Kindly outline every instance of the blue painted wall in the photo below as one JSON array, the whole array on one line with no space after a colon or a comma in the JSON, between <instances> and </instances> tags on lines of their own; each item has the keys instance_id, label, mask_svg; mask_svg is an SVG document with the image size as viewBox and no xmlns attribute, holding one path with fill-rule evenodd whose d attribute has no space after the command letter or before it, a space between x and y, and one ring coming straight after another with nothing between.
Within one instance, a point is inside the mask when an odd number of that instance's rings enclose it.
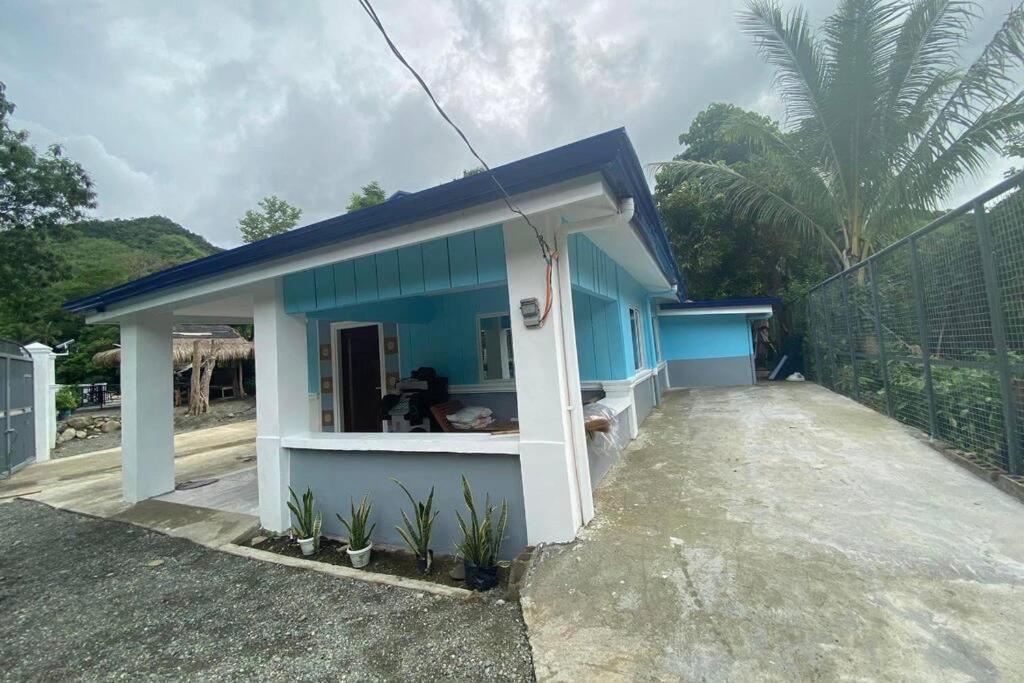
<instances>
[{"instance_id":1,"label":"blue painted wall","mask_svg":"<svg viewBox=\"0 0 1024 683\"><path fill-rule=\"evenodd\" d=\"M712 315L672 316L659 316L659 322L663 355L666 361L710 358L723 358L749 355L753 352L750 325L745 314L716 314Z\"/></svg>"},{"instance_id":2,"label":"blue painted wall","mask_svg":"<svg viewBox=\"0 0 1024 683\"><path fill-rule=\"evenodd\" d=\"M501 226L498 225L381 253L341 262L285 276L284 281L285 310L289 313L307 313L327 310L359 303L371 303L396 299L407 296L458 288L500 283L506 281L505 256Z\"/></svg>"},{"instance_id":3,"label":"blue painted wall","mask_svg":"<svg viewBox=\"0 0 1024 683\"><path fill-rule=\"evenodd\" d=\"M569 251L570 277L573 287L573 306L581 380L590 381L627 379L635 374L632 337L629 319L629 306L635 306L640 313L644 351L644 368L654 368L657 363L651 301L647 291L631 275L584 235L576 233L570 236L568 241Z\"/></svg>"}]
</instances>

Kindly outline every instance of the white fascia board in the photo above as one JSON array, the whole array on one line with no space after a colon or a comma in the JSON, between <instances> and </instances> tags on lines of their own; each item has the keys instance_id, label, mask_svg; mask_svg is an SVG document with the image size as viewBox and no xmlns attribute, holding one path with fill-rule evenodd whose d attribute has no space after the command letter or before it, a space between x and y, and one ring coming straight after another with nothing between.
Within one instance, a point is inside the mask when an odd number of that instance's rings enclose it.
<instances>
[{"instance_id":1,"label":"white fascia board","mask_svg":"<svg viewBox=\"0 0 1024 683\"><path fill-rule=\"evenodd\" d=\"M772 314L772 308L769 304L762 306L744 306L713 308L701 308L669 310L658 310L658 317L673 316L689 316L737 314L756 315L765 315L769 318Z\"/></svg>"},{"instance_id":2,"label":"white fascia board","mask_svg":"<svg viewBox=\"0 0 1024 683\"><path fill-rule=\"evenodd\" d=\"M86 315L86 322L91 324L117 322L124 316L148 309L189 307L246 294L244 289L256 283L321 266L407 246L492 225L505 223L519 218L501 200L487 204L404 225L379 233L341 242L314 250L286 256L280 259L235 269L172 289L159 291L113 304L105 311ZM592 213L595 202L600 206L608 205L610 196L601 174L592 174L540 189L514 196L514 203L532 219L551 212L559 215Z\"/></svg>"}]
</instances>

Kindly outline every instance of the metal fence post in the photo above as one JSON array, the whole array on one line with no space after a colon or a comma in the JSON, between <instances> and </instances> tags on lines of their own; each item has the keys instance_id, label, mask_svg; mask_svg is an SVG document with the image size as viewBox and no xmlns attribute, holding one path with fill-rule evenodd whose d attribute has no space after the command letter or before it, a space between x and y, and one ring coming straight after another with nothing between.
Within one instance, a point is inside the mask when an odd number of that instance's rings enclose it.
<instances>
[{"instance_id":1,"label":"metal fence post","mask_svg":"<svg viewBox=\"0 0 1024 683\"><path fill-rule=\"evenodd\" d=\"M854 399L859 401L859 379L856 352L850 316L852 304L849 286L849 277L845 275L841 279L842 285L843 307L847 333L848 350L850 354L852 374L852 387L851 392Z\"/></svg>"},{"instance_id":2,"label":"metal fence post","mask_svg":"<svg viewBox=\"0 0 1024 683\"><path fill-rule=\"evenodd\" d=\"M911 257L912 287L915 300L917 323L922 360L926 399L928 403L929 423L929 433L935 438L938 434L938 423L931 369L929 333L926 304L924 297L924 286L921 272L916 239L909 239Z\"/></svg>"},{"instance_id":3,"label":"metal fence post","mask_svg":"<svg viewBox=\"0 0 1024 683\"><path fill-rule=\"evenodd\" d=\"M1004 424L1004 433L1008 450L1008 462L1010 474L1019 475L1022 469L1021 458L1017 442L1016 408L1006 340L1006 323L1002 303L1001 289L996 268L994 243L990 226L986 217L984 203L975 200L974 207L975 228L977 232L994 347L1002 397Z\"/></svg>"},{"instance_id":4,"label":"metal fence post","mask_svg":"<svg viewBox=\"0 0 1024 683\"><path fill-rule=\"evenodd\" d=\"M878 352L880 367L880 374L883 385L887 413L890 417L894 416L893 400L889 383L889 377L887 361L887 353L885 347L885 340L881 323L880 300L878 286L876 278L876 264L874 259L868 259L868 273L871 283L871 293L874 324L878 345Z\"/></svg>"},{"instance_id":5,"label":"metal fence post","mask_svg":"<svg viewBox=\"0 0 1024 683\"><path fill-rule=\"evenodd\" d=\"M823 378L819 339L820 331L817 325L817 316L814 304L817 298L817 292L811 292L808 298L808 326L811 333L811 339L814 352L815 372L815 378L819 385L823 384L822 380Z\"/></svg>"}]
</instances>

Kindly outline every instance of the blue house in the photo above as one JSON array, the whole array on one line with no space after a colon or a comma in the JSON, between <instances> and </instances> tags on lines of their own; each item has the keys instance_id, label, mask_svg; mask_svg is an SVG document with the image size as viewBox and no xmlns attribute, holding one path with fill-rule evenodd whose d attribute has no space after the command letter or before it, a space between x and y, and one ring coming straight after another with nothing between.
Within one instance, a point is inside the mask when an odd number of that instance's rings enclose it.
<instances>
[{"instance_id":1,"label":"blue house","mask_svg":"<svg viewBox=\"0 0 1024 683\"><path fill-rule=\"evenodd\" d=\"M683 296L683 283L633 147L621 128L495 168L494 174L529 220L510 210L490 174L478 174L418 192L396 194L386 202L188 263L64 305L92 322L121 325L124 497L133 503L174 489L171 407L171 325L182 322L253 323L256 362L258 495L261 524L272 532L289 529L288 490L312 488L320 502L340 508L367 492L374 498L379 542L392 543L402 501L391 477L423 494L434 485L438 509L461 507L460 475L466 475L477 494L507 499L511 510L507 555L528 543L569 541L594 516L592 490L673 381L685 384L694 371L684 365L716 341L695 342L691 336L728 334L714 326L690 333L688 320L675 314ZM588 436L584 416L593 400L616 418L615 438ZM435 536L442 547L457 536L451 514L441 514ZM455 430L460 416L473 420L480 431ZM326 533L341 533L333 514L324 514ZM666 351L682 356L666 362ZM541 241L553 252L546 260Z\"/></svg>"}]
</instances>

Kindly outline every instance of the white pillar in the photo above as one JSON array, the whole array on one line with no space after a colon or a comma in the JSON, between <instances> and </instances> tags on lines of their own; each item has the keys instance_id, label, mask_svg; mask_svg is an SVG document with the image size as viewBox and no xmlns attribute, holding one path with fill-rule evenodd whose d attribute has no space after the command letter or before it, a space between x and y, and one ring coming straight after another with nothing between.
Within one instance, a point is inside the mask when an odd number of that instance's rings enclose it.
<instances>
[{"instance_id":1,"label":"white pillar","mask_svg":"<svg viewBox=\"0 0 1024 683\"><path fill-rule=\"evenodd\" d=\"M287 506L290 481L289 452L281 444L282 437L307 431L308 427L306 323L303 316L288 315L284 309L282 280L260 283L254 295L254 340L256 383L257 427L257 468L260 522L263 527L273 532L285 532L292 524Z\"/></svg>"},{"instance_id":2,"label":"white pillar","mask_svg":"<svg viewBox=\"0 0 1024 683\"><path fill-rule=\"evenodd\" d=\"M35 342L25 347L32 357L33 367L33 410L35 453L35 461L40 462L49 460L55 437L56 425L56 410L53 391L55 384L55 370L54 355L51 347Z\"/></svg>"},{"instance_id":3,"label":"white pillar","mask_svg":"<svg viewBox=\"0 0 1024 683\"><path fill-rule=\"evenodd\" d=\"M120 323L121 350L122 481L124 501L133 503L172 491L175 485L174 469L173 408L172 314L163 312L145 312L129 316Z\"/></svg>"},{"instance_id":4,"label":"white pillar","mask_svg":"<svg viewBox=\"0 0 1024 683\"><path fill-rule=\"evenodd\" d=\"M574 329L571 314L571 295L564 285L568 280L568 273L553 275L553 302L551 312L544 327L532 329L525 327L520 310L520 299L535 297L543 308L545 292L545 267L534 232L521 220L503 225L509 298L512 319L520 440L520 460L528 538L529 543L570 541L593 512L586 449L579 446L583 440L579 375L576 366ZM547 240L554 246L554 235L550 225L543 224ZM579 432L579 442L573 432Z\"/></svg>"}]
</instances>

